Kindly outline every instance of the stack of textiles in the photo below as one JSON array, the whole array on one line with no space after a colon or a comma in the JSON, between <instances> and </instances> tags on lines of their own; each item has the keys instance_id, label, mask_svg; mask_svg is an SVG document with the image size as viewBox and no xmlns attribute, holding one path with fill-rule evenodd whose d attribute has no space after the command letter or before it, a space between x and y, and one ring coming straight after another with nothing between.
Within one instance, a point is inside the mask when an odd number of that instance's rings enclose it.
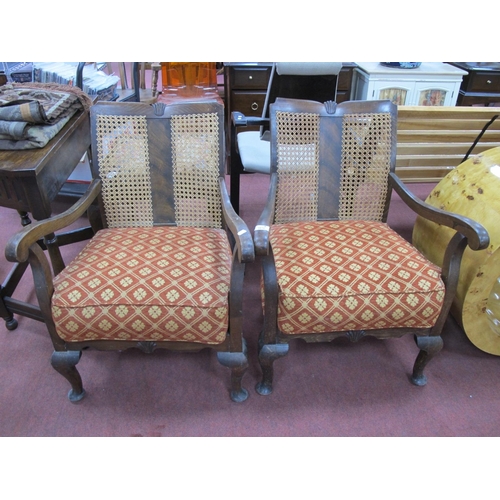
<instances>
[{"instance_id":1,"label":"stack of textiles","mask_svg":"<svg viewBox=\"0 0 500 500\"><path fill-rule=\"evenodd\" d=\"M0 150L14 150L40 148L44 147L66 124L77 111L82 110L88 111L92 102L88 95L78 88L69 85L30 83L12 83L0 87Z\"/></svg>"},{"instance_id":2,"label":"stack of textiles","mask_svg":"<svg viewBox=\"0 0 500 500\"><path fill-rule=\"evenodd\" d=\"M106 65L106 63L85 63L81 69L82 73L81 88L88 94L92 96L97 96L98 100L112 100L115 96L115 91L120 78L113 74L107 74L102 70ZM76 85L79 63L57 62L35 62L33 65L33 81L43 83L55 83L69 85Z\"/></svg>"}]
</instances>

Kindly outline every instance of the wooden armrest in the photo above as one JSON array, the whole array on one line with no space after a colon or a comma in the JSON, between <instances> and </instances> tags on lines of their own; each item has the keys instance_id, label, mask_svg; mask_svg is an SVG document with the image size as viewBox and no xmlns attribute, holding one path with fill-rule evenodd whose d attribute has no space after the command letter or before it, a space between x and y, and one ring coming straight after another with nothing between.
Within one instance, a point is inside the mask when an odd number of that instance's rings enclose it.
<instances>
[{"instance_id":1,"label":"wooden armrest","mask_svg":"<svg viewBox=\"0 0 500 500\"><path fill-rule=\"evenodd\" d=\"M94 180L89 186L86 192L77 202L64 212L60 214L47 219L30 224L23 229L12 236L8 241L5 250L6 259L12 262L24 262L28 259L30 247L46 235L54 233L69 226L85 213L99 194L101 187L101 180Z\"/></svg>"},{"instance_id":2,"label":"wooden armrest","mask_svg":"<svg viewBox=\"0 0 500 500\"><path fill-rule=\"evenodd\" d=\"M266 125L270 122L268 118L257 117L247 116L240 112L236 111L231 113L232 125L234 128L246 126L261 126Z\"/></svg>"},{"instance_id":3,"label":"wooden armrest","mask_svg":"<svg viewBox=\"0 0 500 500\"><path fill-rule=\"evenodd\" d=\"M255 259L254 245L252 236L246 224L235 211L230 201L230 200L224 178L220 178L219 182L222 200L222 209L225 221L235 240L238 252L240 262L247 263L253 262Z\"/></svg>"},{"instance_id":4,"label":"wooden armrest","mask_svg":"<svg viewBox=\"0 0 500 500\"><path fill-rule=\"evenodd\" d=\"M487 248L489 244L489 235L486 229L480 223L461 215L439 209L424 202L410 192L396 174L390 173L389 177L392 187L406 204L410 208L421 217L442 225L449 227L462 234L467 238L469 247L473 250L481 250Z\"/></svg>"},{"instance_id":5,"label":"wooden armrest","mask_svg":"<svg viewBox=\"0 0 500 500\"><path fill-rule=\"evenodd\" d=\"M274 219L274 211L277 187L277 173L271 174L268 196L265 207L259 218L254 230L254 242L256 255L262 256L269 254L269 232Z\"/></svg>"}]
</instances>

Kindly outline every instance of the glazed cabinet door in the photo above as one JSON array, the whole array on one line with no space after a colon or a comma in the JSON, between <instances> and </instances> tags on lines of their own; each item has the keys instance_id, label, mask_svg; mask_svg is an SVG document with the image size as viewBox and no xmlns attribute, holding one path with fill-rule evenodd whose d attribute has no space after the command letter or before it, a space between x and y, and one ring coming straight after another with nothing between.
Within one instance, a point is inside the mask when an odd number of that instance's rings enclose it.
<instances>
[{"instance_id":1,"label":"glazed cabinet door","mask_svg":"<svg viewBox=\"0 0 500 500\"><path fill-rule=\"evenodd\" d=\"M374 82L372 91L369 95L368 100L389 100L397 105L410 105L413 97L413 83L408 84L408 82Z\"/></svg>"},{"instance_id":2,"label":"glazed cabinet door","mask_svg":"<svg viewBox=\"0 0 500 500\"><path fill-rule=\"evenodd\" d=\"M432 106L453 106L456 104L460 83L456 84L455 82L416 82L414 93L414 101L411 105Z\"/></svg>"}]
</instances>

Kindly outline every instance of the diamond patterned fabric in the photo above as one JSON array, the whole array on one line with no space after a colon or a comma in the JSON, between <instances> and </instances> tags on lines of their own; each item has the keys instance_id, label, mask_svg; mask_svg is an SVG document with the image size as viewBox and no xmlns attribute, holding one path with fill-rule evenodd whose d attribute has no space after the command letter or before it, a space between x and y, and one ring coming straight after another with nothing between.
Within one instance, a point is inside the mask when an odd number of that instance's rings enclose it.
<instances>
[{"instance_id":1,"label":"diamond patterned fabric","mask_svg":"<svg viewBox=\"0 0 500 500\"><path fill-rule=\"evenodd\" d=\"M228 325L228 300L232 255L225 232L219 229L162 226L141 228L115 228L99 231L72 263L55 278L52 310L58 334L66 341L101 340L155 341L163 340L215 344L225 341Z\"/></svg>"},{"instance_id":2,"label":"diamond patterned fabric","mask_svg":"<svg viewBox=\"0 0 500 500\"><path fill-rule=\"evenodd\" d=\"M275 259L279 288L278 311L278 327L285 334L295 334L355 330L367 330L402 327L428 328L434 325L441 310L445 289L440 277L440 269L425 259L406 241L383 222L349 221L325 221L292 223L272 226L270 239Z\"/></svg>"}]
</instances>

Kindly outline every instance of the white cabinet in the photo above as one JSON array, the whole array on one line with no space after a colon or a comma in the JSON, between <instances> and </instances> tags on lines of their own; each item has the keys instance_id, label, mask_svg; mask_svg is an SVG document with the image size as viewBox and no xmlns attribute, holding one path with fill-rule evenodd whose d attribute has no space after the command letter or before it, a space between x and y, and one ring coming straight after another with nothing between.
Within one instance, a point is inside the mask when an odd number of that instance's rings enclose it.
<instances>
[{"instance_id":1,"label":"white cabinet","mask_svg":"<svg viewBox=\"0 0 500 500\"><path fill-rule=\"evenodd\" d=\"M354 100L373 100L388 99L398 105L452 106L456 104L463 75L468 73L448 64L436 62L432 63L423 62L420 67L412 69L403 69L386 67L376 62L358 62L354 77L353 96Z\"/></svg>"}]
</instances>

